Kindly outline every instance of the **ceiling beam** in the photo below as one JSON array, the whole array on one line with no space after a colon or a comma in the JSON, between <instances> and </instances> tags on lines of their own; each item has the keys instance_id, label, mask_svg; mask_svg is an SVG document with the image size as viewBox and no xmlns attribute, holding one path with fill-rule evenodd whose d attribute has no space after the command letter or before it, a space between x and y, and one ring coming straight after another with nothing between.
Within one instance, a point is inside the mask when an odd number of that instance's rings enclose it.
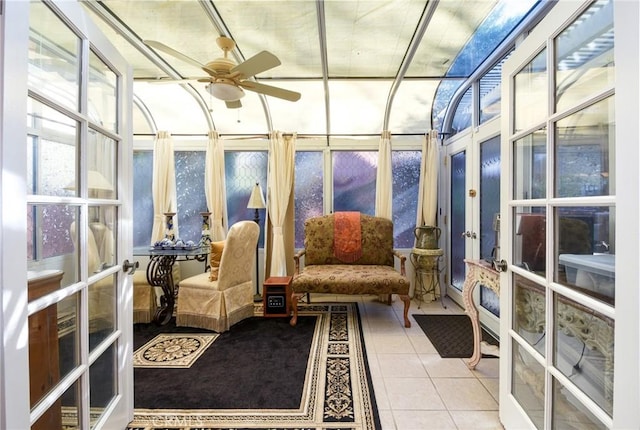
<instances>
[{"instance_id":1,"label":"ceiling beam","mask_svg":"<svg viewBox=\"0 0 640 430\"><path fill-rule=\"evenodd\" d=\"M317 0L316 3L318 30L319 41L323 84L325 99L326 135L329 136L331 131L330 104L330 95L328 81L328 59L326 33L326 20L324 12L324 0Z\"/></svg>"},{"instance_id":2,"label":"ceiling beam","mask_svg":"<svg viewBox=\"0 0 640 430\"><path fill-rule=\"evenodd\" d=\"M383 124L383 131L388 130L389 124L389 119L394 97L412 61L414 56L420 45L431 20L440 0L430 0L426 4L419 22L405 54L405 55L390 89L385 110Z\"/></svg>"}]
</instances>

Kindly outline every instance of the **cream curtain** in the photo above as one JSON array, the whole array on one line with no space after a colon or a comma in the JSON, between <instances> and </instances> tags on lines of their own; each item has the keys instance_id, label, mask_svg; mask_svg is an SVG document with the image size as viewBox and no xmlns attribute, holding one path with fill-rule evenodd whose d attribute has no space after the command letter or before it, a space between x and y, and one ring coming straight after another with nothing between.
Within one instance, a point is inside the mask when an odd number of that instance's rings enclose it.
<instances>
[{"instance_id":1,"label":"cream curtain","mask_svg":"<svg viewBox=\"0 0 640 430\"><path fill-rule=\"evenodd\" d=\"M380 140L378 154L378 163L376 183L376 191L375 212L376 216L383 217L392 220L392 173L391 150L391 135L389 131L383 131Z\"/></svg>"},{"instance_id":2,"label":"cream curtain","mask_svg":"<svg viewBox=\"0 0 640 430\"><path fill-rule=\"evenodd\" d=\"M154 212L154 216L151 240L151 244L163 238L165 231L165 226L164 213L171 212L177 212L175 169L173 141L171 135L168 131L158 131L154 143L152 183L152 191ZM178 230L177 214L174 218L174 228L176 236L179 237Z\"/></svg>"},{"instance_id":3,"label":"cream curtain","mask_svg":"<svg viewBox=\"0 0 640 430\"><path fill-rule=\"evenodd\" d=\"M417 215L416 226L429 225L436 226L437 204L438 176L438 161L439 155L438 146L437 131L431 130L428 134L424 136L422 146L422 160L420 174Z\"/></svg>"},{"instance_id":4,"label":"cream curtain","mask_svg":"<svg viewBox=\"0 0 640 430\"><path fill-rule=\"evenodd\" d=\"M270 135L268 164L269 162L268 178L267 207L272 228L271 235L273 244L269 276L287 276L287 264L283 228L291 195L293 192L295 148L296 134L283 136L281 132L272 131Z\"/></svg>"},{"instance_id":5,"label":"cream curtain","mask_svg":"<svg viewBox=\"0 0 640 430\"><path fill-rule=\"evenodd\" d=\"M208 142L206 150L205 167L205 192L208 211L212 213L210 217L211 223L211 237L212 241L220 241L226 239L227 227L228 223L226 197L225 174L224 152L223 145L216 131L210 131L208 137Z\"/></svg>"}]
</instances>

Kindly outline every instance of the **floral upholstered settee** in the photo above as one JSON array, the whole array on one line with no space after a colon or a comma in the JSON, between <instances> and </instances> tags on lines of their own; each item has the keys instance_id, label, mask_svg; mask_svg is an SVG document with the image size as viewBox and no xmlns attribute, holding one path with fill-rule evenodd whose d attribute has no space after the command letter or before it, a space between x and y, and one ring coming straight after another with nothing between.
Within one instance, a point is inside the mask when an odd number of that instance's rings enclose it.
<instances>
[{"instance_id":1,"label":"floral upholstered settee","mask_svg":"<svg viewBox=\"0 0 640 430\"><path fill-rule=\"evenodd\" d=\"M305 231L304 248L294 256L295 270L292 282L292 301L293 315L290 325L295 325L297 321L297 301L307 293L322 293L364 295L369 294L387 296L390 305L392 294L397 294L404 303L404 327L412 326L408 318L410 303L409 295L410 281L406 276L405 267L406 258L393 248L393 223L386 218L357 214L358 223L344 230L336 229L336 214L310 218L305 221ZM350 255L346 255L337 251L341 243L334 234L341 231L350 240L356 239L359 243L359 248ZM400 272L394 268L394 257L398 257L400 264ZM338 222L343 223L338 212ZM301 259L304 264L301 269Z\"/></svg>"}]
</instances>

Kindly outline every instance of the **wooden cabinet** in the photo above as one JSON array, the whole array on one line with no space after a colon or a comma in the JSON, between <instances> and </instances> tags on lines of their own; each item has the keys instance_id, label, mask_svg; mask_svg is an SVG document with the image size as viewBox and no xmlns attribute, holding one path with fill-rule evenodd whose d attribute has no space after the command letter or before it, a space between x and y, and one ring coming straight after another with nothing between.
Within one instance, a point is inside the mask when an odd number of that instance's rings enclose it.
<instances>
[{"instance_id":1,"label":"wooden cabinet","mask_svg":"<svg viewBox=\"0 0 640 430\"><path fill-rule=\"evenodd\" d=\"M264 317L287 317L290 315L291 307L291 287L292 277L288 276L283 277L271 277L264 281L263 288L263 301Z\"/></svg>"},{"instance_id":2,"label":"wooden cabinet","mask_svg":"<svg viewBox=\"0 0 640 430\"><path fill-rule=\"evenodd\" d=\"M60 378L58 333L57 326L57 305L54 304L29 316L29 362L30 384L30 402L32 407L57 384ZM30 272L28 279L28 300L32 301L60 288L60 282L64 272L57 270L48 270L39 272ZM60 399L34 424L30 429L60 429L62 425Z\"/></svg>"}]
</instances>

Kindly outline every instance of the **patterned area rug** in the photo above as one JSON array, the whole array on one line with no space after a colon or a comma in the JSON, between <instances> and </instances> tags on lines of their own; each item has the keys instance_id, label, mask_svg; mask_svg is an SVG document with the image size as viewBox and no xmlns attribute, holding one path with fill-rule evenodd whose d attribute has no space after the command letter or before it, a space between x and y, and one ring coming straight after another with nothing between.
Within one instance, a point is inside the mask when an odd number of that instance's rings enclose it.
<instances>
[{"instance_id":1,"label":"patterned area rug","mask_svg":"<svg viewBox=\"0 0 640 430\"><path fill-rule=\"evenodd\" d=\"M170 333L168 334L160 334L135 352L133 358L133 363L134 367L173 368L190 368L202 354L220 335L216 333L208 334L190 334Z\"/></svg>"},{"instance_id":2,"label":"patterned area rug","mask_svg":"<svg viewBox=\"0 0 640 430\"><path fill-rule=\"evenodd\" d=\"M129 429L141 430L162 429L200 430L225 429L322 429L379 430L380 424L372 384L369 372L358 310L356 303L332 303L328 304L300 304L299 315L316 315L315 331L307 365L302 398L298 407L289 409L193 409L189 410L169 409L134 409L134 420L129 424Z\"/></svg>"}]
</instances>

